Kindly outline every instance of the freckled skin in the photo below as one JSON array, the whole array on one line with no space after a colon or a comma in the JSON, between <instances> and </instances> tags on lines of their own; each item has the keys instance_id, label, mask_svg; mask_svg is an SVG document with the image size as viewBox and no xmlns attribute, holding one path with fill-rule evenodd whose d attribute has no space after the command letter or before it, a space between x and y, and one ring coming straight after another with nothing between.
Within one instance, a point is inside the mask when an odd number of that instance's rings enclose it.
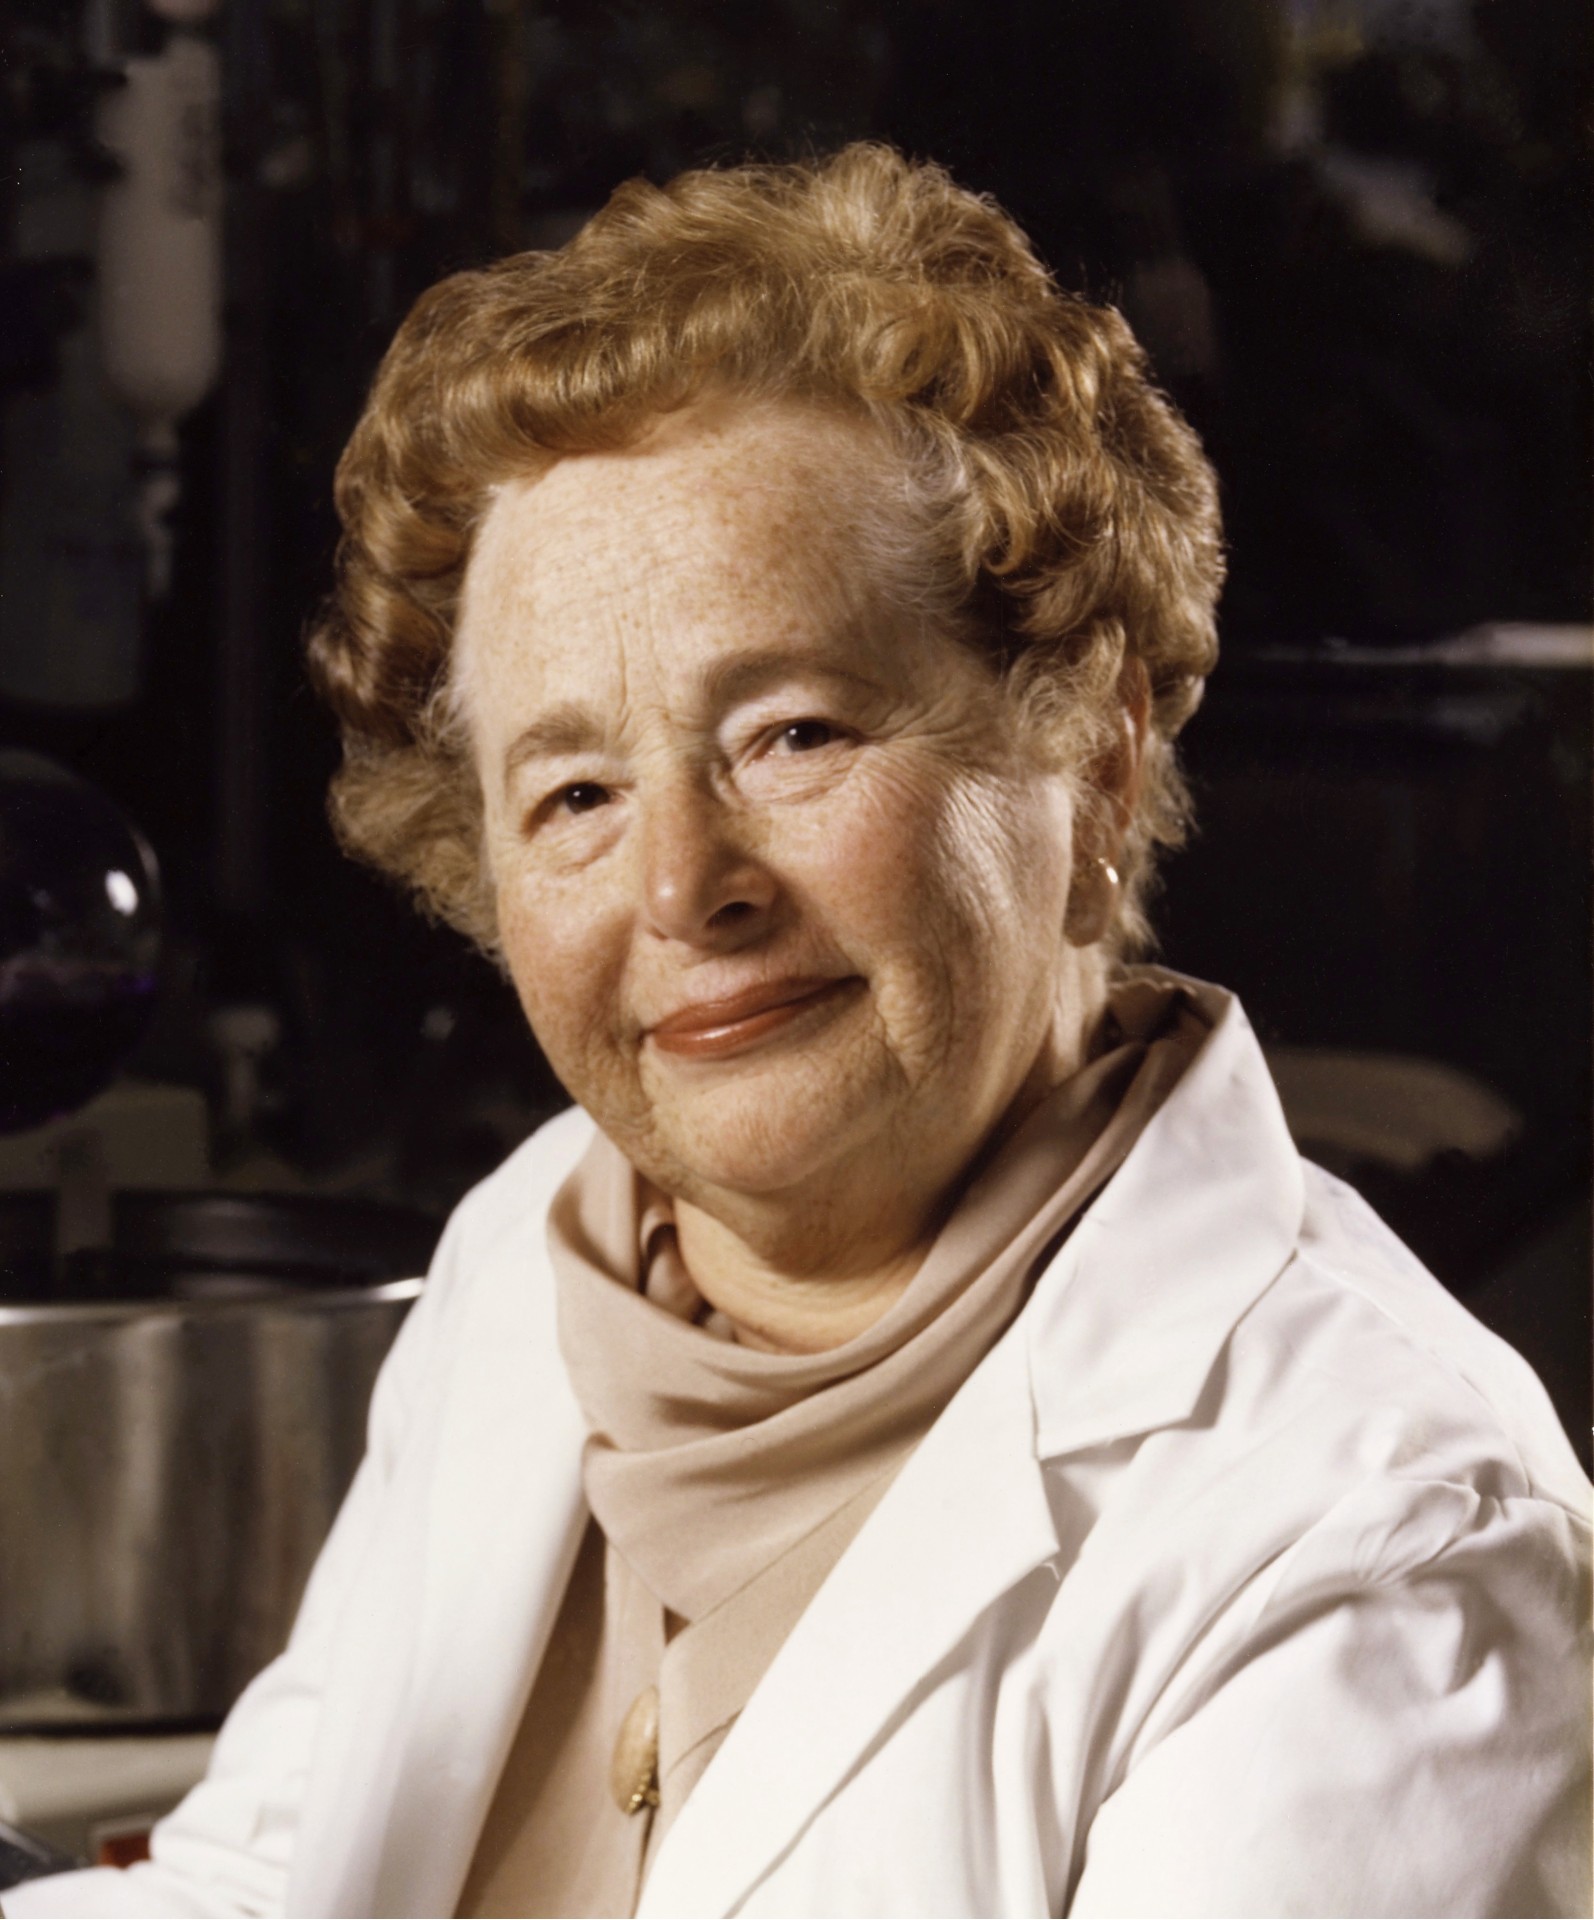
<instances>
[{"instance_id":1,"label":"freckled skin","mask_svg":"<svg viewBox=\"0 0 1594 1920\"><path fill-rule=\"evenodd\" d=\"M468 574L458 642L462 685L486 798L486 836L506 958L529 1020L560 1079L643 1174L676 1198L683 1254L701 1290L757 1346L814 1351L854 1336L887 1308L921 1260L949 1191L990 1136L1075 1067L1104 993L1098 956L1064 940L1073 819L1067 780L1025 754L992 676L968 651L895 615L865 576L837 503L886 456L861 425L805 410L720 406L672 417L635 451L573 457L501 490L482 527ZM649 1036L657 1022L691 1005L791 977L844 983L791 1023L726 1059L676 1058ZM504 772L525 730L557 713L563 725Z\"/></svg>"}]
</instances>

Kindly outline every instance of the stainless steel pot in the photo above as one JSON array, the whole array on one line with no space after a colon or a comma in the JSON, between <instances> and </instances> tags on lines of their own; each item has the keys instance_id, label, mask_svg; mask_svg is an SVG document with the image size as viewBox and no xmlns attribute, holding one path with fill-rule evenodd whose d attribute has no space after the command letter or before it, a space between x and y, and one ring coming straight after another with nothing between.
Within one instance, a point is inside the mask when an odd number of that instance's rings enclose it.
<instances>
[{"instance_id":1,"label":"stainless steel pot","mask_svg":"<svg viewBox=\"0 0 1594 1920\"><path fill-rule=\"evenodd\" d=\"M163 1228L148 1230L159 1204L139 1195L120 1201L119 1237L134 1250L80 1276L79 1290L113 1295L135 1283L140 1297L68 1298L0 1303L0 1731L213 1723L285 1640L310 1568L363 1451L365 1412L376 1371L421 1283L358 1272L359 1220L324 1202L319 1243L300 1200L288 1234L269 1200L170 1199ZM174 1233L169 1216L186 1206L194 1219ZM251 1234L239 1225L252 1211L268 1228Z\"/></svg>"}]
</instances>

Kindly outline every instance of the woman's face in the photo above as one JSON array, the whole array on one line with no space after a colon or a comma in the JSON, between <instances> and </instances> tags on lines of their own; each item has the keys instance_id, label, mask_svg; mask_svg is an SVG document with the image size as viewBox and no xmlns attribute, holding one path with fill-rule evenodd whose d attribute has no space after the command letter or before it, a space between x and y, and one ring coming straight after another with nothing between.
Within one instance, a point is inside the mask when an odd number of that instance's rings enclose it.
<instances>
[{"instance_id":1,"label":"woman's face","mask_svg":"<svg viewBox=\"0 0 1594 1920\"><path fill-rule=\"evenodd\" d=\"M461 691L477 751L504 955L535 1033L564 1085L640 1169L666 1190L722 1216L740 1195L842 1208L906 1182L939 1196L1026 1088L1042 1092L1077 1061L1084 1018L1078 954L1063 941L1072 831L1068 783L1024 752L994 676L965 649L900 615L869 575L847 508L889 481L884 454L862 426L802 409L700 409L671 418L639 450L565 458L538 478L505 485L485 518L469 570L459 633Z\"/></svg>"}]
</instances>

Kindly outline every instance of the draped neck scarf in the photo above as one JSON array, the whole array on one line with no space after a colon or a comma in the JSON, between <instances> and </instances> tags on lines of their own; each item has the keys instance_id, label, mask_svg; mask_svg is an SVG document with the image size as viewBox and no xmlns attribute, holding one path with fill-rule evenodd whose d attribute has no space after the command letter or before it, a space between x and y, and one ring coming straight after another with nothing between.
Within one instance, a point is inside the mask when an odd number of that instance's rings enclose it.
<instances>
[{"instance_id":1,"label":"draped neck scarf","mask_svg":"<svg viewBox=\"0 0 1594 1920\"><path fill-rule=\"evenodd\" d=\"M1006 1142L976 1165L912 1281L877 1323L843 1345L817 1354L789 1355L745 1348L694 1323L695 1296L669 1226L655 1218L649 1286L643 1287L639 1253L646 1198L634 1169L601 1133L556 1200L549 1219L563 1355L590 1430L584 1465L586 1496L606 1536L666 1608L689 1623L702 1618L890 1467L920 1438L1014 1316L1038 1267L1128 1151L1207 1031L1182 988L1141 977L1113 992L1097 1055L1044 1098Z\"/></svg>"}]
</instances>

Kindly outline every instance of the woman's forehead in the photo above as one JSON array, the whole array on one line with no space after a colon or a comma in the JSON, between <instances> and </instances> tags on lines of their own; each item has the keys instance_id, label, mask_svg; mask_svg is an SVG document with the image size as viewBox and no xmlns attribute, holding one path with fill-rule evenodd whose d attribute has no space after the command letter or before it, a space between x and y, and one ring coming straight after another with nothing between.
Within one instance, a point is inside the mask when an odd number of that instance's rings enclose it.
<instances>
[{"instance_id":1,"label":"woman's forehead","mask_svg":"<svg viewBox=\"0 0 1594 1920\"><path fill-rule=\"evenodd\" d=\"M794 404L740 405L715 401L662 417L633 447L564 456L529 478L507 481L499 490L482 532L511 517L542 536L539 545L553 552L563 543L651 544L695 528L710 537L740 537L751 531L776 540L787 527L807 534L846 517L836 511L842 498L885 467L889 458L884 439L866 423Z\"/></svg>"},{"instance_id":2,"label":"woman's forehead","mask_svg":"<svg viewBox=\"0 0 1594 1920\"><path fill-rule=\"evenodd\" d=\"M834 622L875 598L856 536L859 497L885 453L866 429L828 415L768 409L753 414L671 420L635 450L569 456L535 476L500 486L479 532L465 587L460 638L466 648L493 644L494 630L615 623L622 632L669 620L733 625L799 616Z\"/></svg>"}]
</instances>

